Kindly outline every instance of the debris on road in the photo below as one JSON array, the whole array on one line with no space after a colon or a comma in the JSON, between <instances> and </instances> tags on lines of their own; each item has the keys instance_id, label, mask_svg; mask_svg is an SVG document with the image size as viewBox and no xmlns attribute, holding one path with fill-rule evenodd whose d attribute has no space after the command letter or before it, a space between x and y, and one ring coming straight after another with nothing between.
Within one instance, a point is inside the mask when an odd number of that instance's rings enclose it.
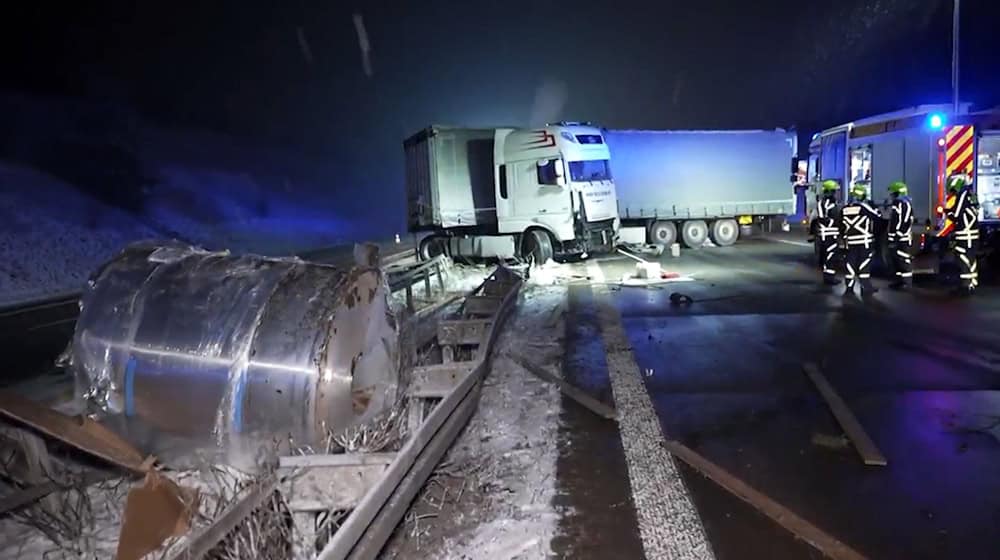
<instances>
[{"instance_id":1,"label":"debris on road","mask_svg":"<svg viewBox=\"0 0 1000 560\"><path fill-rule=\"evenodd\" d=\"M117 560L138 560L150 552L157 550L167 538L183 536L190 529L192 516L198 511L199 494L197 490L180 486L154 470L147 472L143 485L130 489L126 501L116 555Z\"/></svg>"},{"instance_id":2,"label":"debris on road","mask_svg":"<svg viewBox=\"0 0 1000 560\"><path fill-rule=\"evenodd\" d=\"M833 449L846 449L850 444L850 442L844 435L834 436L826 434L814 433L811 439L812 444L818 446Z\"/></svg>"},{"instance_id":3,"label":"debris on road","mask_svg":"<svg viewBox=\"0 0 1000 560\"><path fill-rule=\"evenodd\" d=\"M864 430L860 423L846 404L829 383L816 364L808 362L803 364L803 368L829 406L834 416L853 444L866 465L881 466L887 466L887 460Z\"/></svg>"},{"instance_id":4,"label":"debris on road","mask_svg":"<svg viewBox=\"0 0 1000 560\"><path fill-rule=\"evenodd\" d=\"M553 383L568 397L597 415L610 420L617 420L617 411L612 407L602 402L550 372L544 367L514 353L506 353L506 357L523 368L523 369L544 380Z\"/></svg>"},{"instance_id":5,"label":"debris on road","mask_svg":"<svg viewBox=\"0 0 1000 560\"><path fill-rule=\"evenodd\" d=\"M72 417L33 402L17 395L0 391L0 415L33 428L72 447L132 472L145 473L152 466L146 456L109 429L87 417Z\"/></svg>"},{"instance_id":6,"label":"debris on road","mask_svg":"<svg viewBox=\"0 0 1000 560\"><path fill-rule=\"evenodd\" d=\"M693 298L685 294L677 292L672 292L669 297L670 304L676 306L685 305L689 305L694 302Z\"/></svg>"},{"instance_id":7,"label":"debris on road","mask_svg":"<svg viewBox=\"0 0 1000 560\"><path fill-rule=\"evenodd\" d=\"M672 454L720 486L747 503L830 558L837 560L862 560L866 557L854 550L849 546L815 526L761 492L754 489L722 468L677 441L667 440L660 444Z\"/></svg>"}]
</instances>

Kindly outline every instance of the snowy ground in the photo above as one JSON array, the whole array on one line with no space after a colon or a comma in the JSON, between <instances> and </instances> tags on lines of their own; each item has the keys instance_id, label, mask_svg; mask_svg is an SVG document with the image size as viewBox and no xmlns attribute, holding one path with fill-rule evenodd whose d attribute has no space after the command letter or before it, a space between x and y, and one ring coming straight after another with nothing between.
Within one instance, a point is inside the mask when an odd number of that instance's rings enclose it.
<instances>
[{"instance_id":1,"label":"snowy ground","mask_svg":"<svg viewBox=\"0 0 1000 560\"><path fill-rule=\"evenodd\" d=\"M156 236L156 232L121 210L114 209L86 197L70 186L56 179L29 168L0 164L0 275L0 306L80 289L92 271L131 241Z\"/></svg>"},{"instance_id":2,"label":"snowy ground","mask_svg":"<svg viewBox=\"0 0 1000 560\"><path fill-rule=\"evenodd\" d=\"M259 193L264 188L249 177L212 171L171 172L153 191L142 214L136 215L92 199L73 186L33 168L0 161L0 259L0 306L72 292L79 291L90 274L129 243L144 239L175 237L210 249L278 256L356 241L391 237L380 224L369 221L340 219L332 213L274 196L268 203L266 211L253 208L248 198L240 199L231 190L240 186Z\"/></svg>"},{"instance_id":3,"label":"snowy ground","mask_svg":"<svg viewBox=\"0 0 1000 560\"><path fill-rule=\"evenodd\" d=\"M565 287L530 283L523 290L521 300L497 341L490 372L484 383L477 411L413 506L383 554L384 558L438 558L471 559L545 558L551 554L551 541L557 530L558 514L552 502L556 494L556 459L561 400L558 389L525 371L505 356L509 353L530 353L532 359L557 373L562 347L551 335L562 330L553 324L556 309L565 299ZM538 340L550 340L552 344L538 345Z\"/></svg>"}]
</instances>

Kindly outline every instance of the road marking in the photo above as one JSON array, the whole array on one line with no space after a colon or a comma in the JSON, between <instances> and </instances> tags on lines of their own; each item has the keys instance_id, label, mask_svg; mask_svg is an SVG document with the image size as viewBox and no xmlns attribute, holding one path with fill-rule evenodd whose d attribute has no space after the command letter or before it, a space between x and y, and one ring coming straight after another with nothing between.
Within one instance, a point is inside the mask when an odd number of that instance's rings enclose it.
<instances>
[{"instance_id":1,"label":"road marking","mask_svg":"<svg viewBox=\"0 0 1000 560\"><path fill-rule=\"evenodd\" d=\"M769 241L783 243L791 245L813 248L813 244L807 242L790 240L768 237L764 238Z\"/></svg>"},{"instance_id":2,"label":"road marking","mask_svg":"<svg viewBox=\"0 0 1000 560\"><path fill-rule=\"evenodd\" d=\"M604 275L599 266L593 262L588 264L588 273L592 278L602 336L615 405L619 415L619 429L628 469L631 490L645 555L648 559L713 559L714 555L707 540L704 528L672 456L661 445L665 438L621 322L620 314L610 301Z\"/></svg>"},{"instance_id":3,"label":"road marking","mask_svg":"<svg viewBox=\"0 0 1000 560\"><path fill-rule=\"evenodd\" d=\"M678 442L667 441L663 444L670 452L737 497L748 503L768 517L830 558L838 560L865 560L864 556L837 539L831 536L764 494L756 490L718 466Z\"/></svg>"}]
</instances>

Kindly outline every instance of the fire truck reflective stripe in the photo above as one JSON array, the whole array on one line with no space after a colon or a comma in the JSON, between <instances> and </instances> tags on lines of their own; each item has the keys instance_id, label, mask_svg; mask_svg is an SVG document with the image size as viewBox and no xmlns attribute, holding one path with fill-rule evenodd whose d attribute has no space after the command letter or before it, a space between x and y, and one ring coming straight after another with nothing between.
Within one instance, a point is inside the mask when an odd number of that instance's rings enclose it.
<instances>
[{"instance_id":1,"label":"fire truck reflective stripe","mask_svg":"<svg viewBox=\"0 0 1000 560\"><path fill-rule=\"evenodd\" d=\"M973 161L974 147L974 127L970 125L956 125L950 129L946 135L947 144L946 151L946 166L948 175L961 172L971 174Z\"/></svg>"},{"instance_id":2,"label":"fire truck reflective stripe","mask_svg":"<svg viewBox=\"0 0 1000 560\"><path fill-rule=\"evenodd\" d=\"M945 135L947 144L951 144L953 140L958 136L958 134L962 132L962 127L958 126L954 126L949 128Z\"/></svg>"},{"instance_id":3,"label":"fire truck reflective stripe","mask_svg":"<svg viewBox=\"0 0 1000 560\"><path fill-rule=\"evenodd\" d=\"M973 135L973 131L971 126L956 126L952 129L959 131L947 141L947 147L949 151L957 147L963 146L971 142Z\"/></svg>"}]
</instances>

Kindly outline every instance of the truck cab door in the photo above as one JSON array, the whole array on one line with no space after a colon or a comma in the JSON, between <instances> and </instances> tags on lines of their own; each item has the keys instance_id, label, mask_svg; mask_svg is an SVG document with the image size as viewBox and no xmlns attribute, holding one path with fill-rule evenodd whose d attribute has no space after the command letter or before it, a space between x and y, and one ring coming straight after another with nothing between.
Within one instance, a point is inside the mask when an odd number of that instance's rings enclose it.
<instances>
[{"instance_id":1,"label":"truck cab door","mask_svg":"<svg viewBox=\"0 0 1000 560\"><path fill-rule=\"evenodd\" d=\"M564 172L564 163L560 158L546 160L527 160L505 164L507 200L509 212L507 216L500 216L500 231L505 232L521 232L533 223L548 223L550 217L571 215L570 189L566 184Z\"/></svg>"}]
</instances>

